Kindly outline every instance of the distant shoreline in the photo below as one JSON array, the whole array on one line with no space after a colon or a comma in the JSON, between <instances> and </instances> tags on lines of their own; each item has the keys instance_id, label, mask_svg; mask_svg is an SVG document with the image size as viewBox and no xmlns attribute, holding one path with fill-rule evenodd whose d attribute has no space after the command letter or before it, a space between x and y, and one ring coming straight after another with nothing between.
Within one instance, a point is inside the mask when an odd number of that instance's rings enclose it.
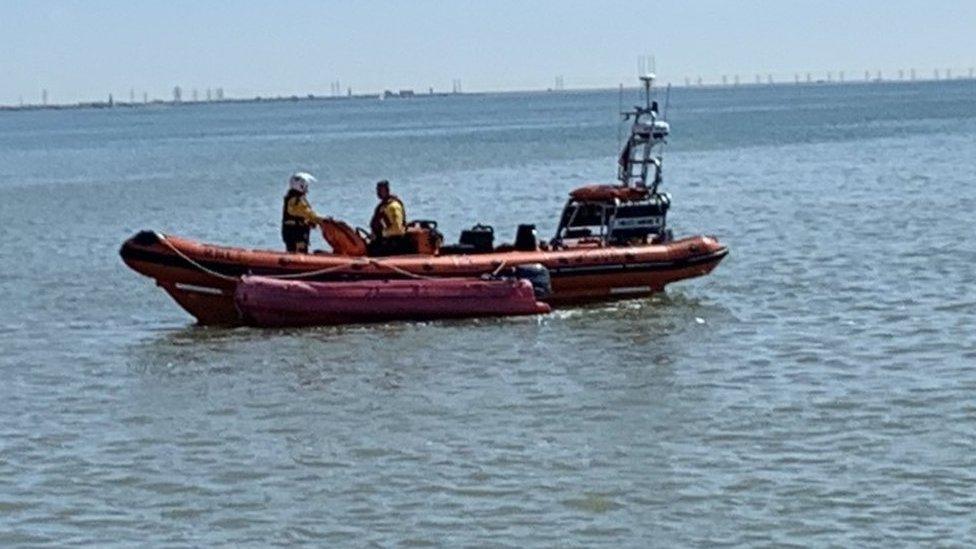
<instances>
[{"instance_id":1,"label":"distant shoreline","mask_svg":"<svg viewBox=\"0 0 976 549\"><path fill-rule=\"evenodd\" d=\"M216 100L208 100L166 101L158 99L146 102L116 101L98 101L58 104L46 104L0 105L0 111L12 112L17 111L109 109L118 108L122 109L164 107L187 107L212 104L285 103L289 102L389 100L404 101L438 97L498 95L517 94L544 94L551 93L560 94L617 91L619 87L598 87L592 88L515 90L507 91L415 93L393 92L331 96L310 94L303 96L278 96L243 98L227 98ZM873 85L899 85L964 82L976 82L975 78L959 77L952 79L882 80L860 81L814 81L764 83L713 84L694 84L690 85L667 83L661 86L685 89L722 89L788 87L858 86ZM629 86L622 88L629 91L639 90Z\"/></svg>"},{"instance_id":2,"label":"distant shoreline","mask_svg":"<svg viewBox=\"0 0 976 549\"><path fill-rule=\"evenodd\" d=\"M172 107L184 107L209 104L231 104L285 102L331 101L381 100L390 99L403 100L430 97L442 97L458 95L482 95L478 93L469 93L465 92L412 94L401 95L401 92L385 92L378 94L361 94L338 96L310 95L302 96L272 96L266 97L258 96L250 98L223 98L225 99L166 101L157 99L143 102L119 101L98 101L58 104L48 104L0 105L0 111L62 110L87 109Z\"/></svg>"}]
</instances>

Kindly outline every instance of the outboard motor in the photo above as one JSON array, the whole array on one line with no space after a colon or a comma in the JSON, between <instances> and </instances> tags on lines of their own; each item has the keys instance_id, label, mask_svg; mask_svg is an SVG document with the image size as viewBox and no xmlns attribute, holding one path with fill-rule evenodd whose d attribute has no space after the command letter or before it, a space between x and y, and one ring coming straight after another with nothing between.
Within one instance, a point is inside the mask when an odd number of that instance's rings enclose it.
<instances>
[{"instance_id":1,"label":"outboard motor","mask_svg":"<svg viewBox=\"0 0 976 549\"><path fill-rule=\"evenodd\" d=\"M552 292L550 272L544 265L537 263L519 265L513 268L512 273L515 278L527 280L532 284L536 298L543 299L549 296Z\"/></svg>"}]
</instances>

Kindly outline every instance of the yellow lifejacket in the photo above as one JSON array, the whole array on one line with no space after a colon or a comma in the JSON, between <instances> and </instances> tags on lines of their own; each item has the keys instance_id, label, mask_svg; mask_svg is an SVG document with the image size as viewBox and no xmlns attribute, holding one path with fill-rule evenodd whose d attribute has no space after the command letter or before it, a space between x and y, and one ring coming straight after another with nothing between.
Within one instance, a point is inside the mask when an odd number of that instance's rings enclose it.
<instances>
[{"instance_id":1,"label":"yellow lifejacket","mask_svg":"<svg viewBox=\"0 0 976 549\"><path fill-rule=\"evenodd\" d=\"M305 195L291 189L285 196L283 205L282 216L282 226L311 226L320 222L321 218L315 214L307 200Z\"/></svg>"},{"instance_id":2,"label":"yellow lifejacket","mask_svg":"<svg viewBox=\"0 0 976 549\"><path fill-rule=\"evenodd\" d=\"M406 233L405 210L403 203L398 197L391 195L376 206L370 227L374 235L385 237L389 237L400 236Z\"/></svg>"}]
</instances>

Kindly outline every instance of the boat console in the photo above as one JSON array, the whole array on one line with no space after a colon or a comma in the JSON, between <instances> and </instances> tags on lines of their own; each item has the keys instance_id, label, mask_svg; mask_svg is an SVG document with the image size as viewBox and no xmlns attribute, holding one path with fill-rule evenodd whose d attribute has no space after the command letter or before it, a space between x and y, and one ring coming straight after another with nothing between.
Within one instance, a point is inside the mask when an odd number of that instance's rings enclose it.
<instances>
[{"instance_id":1,"label":"boat console","mask_svg":"<svg viewBox=\"0 0 976 549\"><path fill-rule=\"evenodd\" d=\"M585 198L575 198L571 197L564 208L556 234L551 243L554 248L567 247L584 244L588 244L619 246L631 244L659 243L670 240L670 233L666 226L666 217L671 201L670 196L666 193L655 193L636 200L623 201L617 197Z\"/></svg>"}]
</instances>

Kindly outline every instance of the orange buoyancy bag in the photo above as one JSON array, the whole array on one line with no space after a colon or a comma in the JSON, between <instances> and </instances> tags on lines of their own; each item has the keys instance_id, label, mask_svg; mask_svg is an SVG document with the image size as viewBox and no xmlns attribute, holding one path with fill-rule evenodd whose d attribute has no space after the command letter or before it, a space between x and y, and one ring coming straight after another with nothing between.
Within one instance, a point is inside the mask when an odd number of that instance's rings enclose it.
<instances>
[{"instance_id":1,"label":"orange buoyancy bag","mask_svg":"<svg viewBox=\"0 0 976 549\"><path fill-rule=\"evenodd\" d=\"M341 221L329 218L322 221L321 226L322 235L332 248L334 253L338 255L361 257L366 255L367 248L364 239L349 225Z\"/></svg>"}]
</instances>

